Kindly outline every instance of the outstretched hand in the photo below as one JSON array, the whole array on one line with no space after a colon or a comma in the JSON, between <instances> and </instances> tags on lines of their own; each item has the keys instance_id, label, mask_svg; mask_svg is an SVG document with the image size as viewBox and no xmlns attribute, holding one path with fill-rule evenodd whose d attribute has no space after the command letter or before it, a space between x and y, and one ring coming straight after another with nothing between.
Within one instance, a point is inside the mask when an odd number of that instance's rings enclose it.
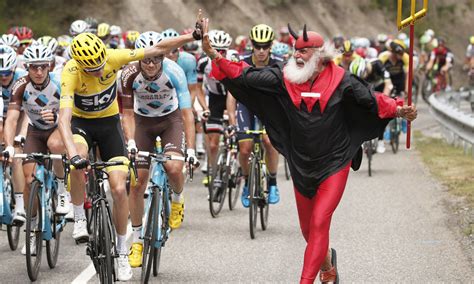
<instances>
[{"instance_id":1,"label":"outstretched hand","mask_svg":"<svg viewBox=\"0 0 474 284\"><path fill-rule=\"evenodd\" d=\"M192 34L193 38L196 40L200 40L202 39L203 31L203 24L202 11L203 10L199 9L195 25L195 28Z\"/></svg>"},{"instance_id":2,"label":"outstretched hand","mask_svg":"<svg viewBox=\"0 0 474 284\"><path fill-rule=\"evenodd\" d=\"M213 59L220 53L217 53L215 49L211 46L208 33L209 29L209 18L203 18L203 22L202 20L203 26L202 25L203 30L202 47L202 49L206 54L208 56L212 59Z\"/></svg>"}]
</instances>

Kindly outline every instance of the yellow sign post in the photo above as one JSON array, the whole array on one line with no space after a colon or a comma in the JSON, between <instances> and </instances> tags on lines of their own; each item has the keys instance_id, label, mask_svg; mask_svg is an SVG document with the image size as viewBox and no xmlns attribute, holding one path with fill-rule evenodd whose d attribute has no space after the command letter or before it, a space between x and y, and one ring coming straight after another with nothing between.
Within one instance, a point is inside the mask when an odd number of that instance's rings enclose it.
<instances>
[{"instance_id":1,"label":"yellow sign post","mask_svg":"<svg viewBox=\"0 0 474 284\"><path fill-rule=\"evenodd\" d=\"M403 29L409 25L410 27L409 37L410 41L409 52L409 68L408 77L409 81L408 90L408 105L412 105L412 94L413 72L413 57L414 35L414 25L416 21L423 17L427 14L428 6L428 0L423 0L423 9L417 12L416 11L416 0L411 0L411 11L410 16L402 20L402 4L403 0L398 0L397 7L398 5L397 18L397 25L399 31ZM411 144L411 122L408 121L407 126L407 133L406 148L409 149Z\"/></svg>"}]
</instances>

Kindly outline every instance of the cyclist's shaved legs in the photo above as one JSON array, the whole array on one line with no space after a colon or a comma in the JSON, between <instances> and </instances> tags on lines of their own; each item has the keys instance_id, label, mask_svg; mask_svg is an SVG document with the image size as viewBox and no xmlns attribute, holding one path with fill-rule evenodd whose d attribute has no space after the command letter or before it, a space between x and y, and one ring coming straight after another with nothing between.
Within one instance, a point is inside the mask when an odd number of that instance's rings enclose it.
<instances>
[{"instance_id":1,"label":"cyclist's shaved legs","mask_svg":"<svg viewBox=\"0 0 474 284\"><path fill-rule=\"evenodd\" d=\"M115 170L108 173L109 175L109 180L113 201L113 217L117 233L117 234L122 235L126 235L127 229L127 223L129 212L128 195L127 197L126 186L127 172L120 170Z\"/></svg>"},{"instance_id":2,"label":"cyclist's shaved legs","mask_svg":"<svg viewBox=\"0 0 474 284\"><path fill-rule=\"evenodd\" d=\"M164 165L168 178L171 188L174 192L178 194L182 192L183 190L184 183L184 179L183 170L184 162L180 161L167 161ZM182 154L181 153L173 152L166 152L166 154L176 156L182 156Z\"/></svg>"},{"instance_id":3,"label":"cyclist's shaved legs","mask_svg":"<svg viewBox=\"0 0 474 284\"><path fill-rule=\"evenodd\" d=\"M144 201L143 197L149 177L149 169L139 168L137 169L138 179L136 186L131 188L129 198L129 205L131 221L133 226L137 226L142 224L142 220L144 209Z\"/></svg>"},{"instance_id":4,"label":"cyclist's shaved legs","mask_svg":"<svg viewBox=\"0 0 474 284\"><path fill-rule=\"evenodd\" d=\"M65 147L63 143L58 129L56 129L49 137L47 142L47 146L51 153L56 154L61 154L65 153ZM64 169L63 164L61 160L53 160L53 168L55 175L59 178L64 178Z\"/></svg>"},{"instance_id":5,"label":"cyclist's shaved legs","mask_svg":"<svg viewBox=\"0 0 474 284\"><path fill-rule=\"evenodd\" d=\"M85 185L84 170L73 170L70 175L71 181L71 198L74 205L78 206L84 203L84 193ZM75 147L79 155L83 158L87 159L88 155L88 148L86 144L80 143L75 143Z\"/></svg>"},{"instance_id":6,"label":"cyclist's shaved legs","mask_svg":"<svg viewBox=\"0 0 474 284\"><path fill-rule=\"evenodd\" d=\"M249 173L249 158L252 151L253 143L252 139L244 140L239 141L239 160L242 170L242 172L243 176L248 177Z\"/></svg>"}]
</instances>

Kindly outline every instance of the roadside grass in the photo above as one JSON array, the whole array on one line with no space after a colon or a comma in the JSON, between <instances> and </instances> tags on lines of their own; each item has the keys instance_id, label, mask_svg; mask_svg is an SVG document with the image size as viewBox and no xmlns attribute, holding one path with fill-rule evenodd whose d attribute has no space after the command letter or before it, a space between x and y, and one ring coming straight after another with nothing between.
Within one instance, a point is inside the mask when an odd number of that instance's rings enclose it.
<instances>
[{"instance_id":1,"label":"roadside grass","mask_svg":"<svg viewBox=\"0 0 474 284\"><path fill-rule=\"evenodd\" d=\"M470 210L474 208L474 159L470 154L465 156L463 149L452 146L443 141L444 140L424 136L420 131L415 131L414 135L416 143L416 148L421 155L423 161L430 171L443 185L447 186L449 192L457 196L464 197Z\"/></svg>"}]
</instances>

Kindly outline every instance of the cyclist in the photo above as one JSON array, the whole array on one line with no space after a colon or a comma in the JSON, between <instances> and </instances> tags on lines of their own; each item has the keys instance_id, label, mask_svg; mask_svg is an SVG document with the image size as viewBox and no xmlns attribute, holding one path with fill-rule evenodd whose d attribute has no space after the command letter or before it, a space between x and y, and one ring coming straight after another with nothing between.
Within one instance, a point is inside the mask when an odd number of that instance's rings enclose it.
<instances>
[{"instance_id":1,"label":"cyclist","mask_svg":"<svg viewBox=\"0 0 474 284\"><path fill-rule=\"evenodd\" d=\"M56 55L60 56L68 60L69 58L70 60L69 56L66 51L72 41L72 39L70 36L66 35L62 35L57 38L58 43L58 47L56 53Z\"/></svg>"},{"instance_id":2,"label":"cyclist","mask_svg":"<svg viewBox=\"0 0 474 284\"><path fill-rule=\"evenodd\" d=\"M397 39L392 41L389 46L389 50L383 52L379 54L378 59L384 64L385 68L390 74L390 78L394 88L393 90L397 96L402 96L403 93L407 93L408 85L408 75L407 77L409 57L406 52L406 48L405 43Z\"/></svg>"},{"instance_id":3,"label":"cyclist","mask_svg":"<svg viewBox=\"0 0 474 284\"><path fill-rule=\"evenodd\" d=\"M107 161L127 160L125 143L120 123L116 91L117 71L124 65L132 61L150 58L154 59L187 42L200 38L200 30L196 29L192 35L181 36L177 38L165 40L150 48L133 50L125 49L118 50L106 49L105 45L96 35L89 33L83 33L75 37L71 45L71 54L73 59L69 61L64 68L61 79L61 91L59 123L62 138L72 165L77 169L81 169L87 166L86 158L93 142L97 142L102 160ZM126 189L127 166L108 167L109 181L114 204L113 217L117 234L118 270L118 280L128 281L132 276L127 254L126 238L127 222L129 213ZM87 223L83 206L85 182L83 172L74 170L71 174L71 194L74 210L74 225L73 238L79 241L88 241Z\"/></svg>"},{"instance_id":4,"label":"cyclist","mask_svg":"<svg viewBox=\"0 0 474 284\"><path fill-rule=\"evenodd\" d=\"M350 40L345 40L341 48L342 49L342 53L334 58L334 61L336 65L338 65L346 70L349 70L349 65L350 67L351 62L357 58L360 58L360 56L354 52L354 47L351 42Z\"/></svg>"},{"instance_id":5,"label":"cyclist","mask_svg":"<svg viewBox=\"0 0 474 284\"><path fill-rule=\"evenodd\" d=\"M178 49L176 49L165 55L168 59L172 60L178 64L182 69L185 73L189 91L191 96L191 104L194 105L195 99L198 98L198 101L201 106L206 106L206 102L202 96L198 96L199 92L199 86L197 80L197 69L196 71L197 64L195 56L185 51L181 51ZM197 140L196 143L197 149L196 149L199 154L204 154L205 152L203 146L203 136L202 132L198 132L196 136ZM161 33L161 35L164 39L169 38L174 38L180 35L173 29L169 28Z\"/></svg>"},{"instance_id":6,"label":"cyclist","mask_svg":"<svg viewBox=\"0 0 474 284\"><path fill-rule=\"evenodd\" d=\"M87 32L88 27L89 29L89 24L86 22L82 20L77 20L73 22L72 22L70 26L69 32L72 37L76 36L82 33Z\"/></svg>"},{"instance_id":7,"label":"cyclist","mask_svg":"<svg viewBox=\"0 0 474 284\"><path fill-rule=\"evenodd\" d=\"M83 21L86 22L88 26L86 30L84 31L86 32L95 33L93 34L97 33L98 23L97 19L90 17L88 17Z\"/></svg>"},{"instance_id":8,"label":"cyclist","mask_svg":"<svg viewBox=\"0 0 474 284\"><path fill-rule=\"evenodd\" d=\"M276 42L272 47L271 52L272 54L281 58L285 61L288 60L288 59L290 55L290 48L287 44L279 42Z\"/></svg>"},{"instance_id":9,"label":"cyclist","mask_svg":"<svg viewBox=\"0 0 474 284\"><path fill-rule=\"evenodd\" d=\"M219 139L221 131L223 131L221 119L223 118L224 111L227 109L227 90L221 82L210 76L212 68L211 60L204 54L198 61L197 64L199 98L198 101L205 101L205 96L208 95L208 106L202 104L203 110L203 117L207 120L205 123L205 131L208 137L207 165L210 170L212 169L215 163L219 144ZM228 49L232 43L232 39L228 33L218 30L209 31L210 43L225 56ZM208 184L207 175L202 183Z\"/></svg>"},{"instance_id":10,"label":"cyclist","mask_svg":"<svg viewBox=\"0 0 474 284\"><path fill-rule=\"evenodd\" d=\"M125 44L125 48L132 49L136 48L135 47L135 43L138 38L140 35L141 34L137 31L131 30L129 31L127 31L126 36Z\"/></svg>"},{"instance_id":11,"label":"cyclist","mask_svg":"<svg viewBox=\"0 0 474 284\"><path fill-rule=\"evenodd\" d=\"M25 49L24 53L26 65L28 69L28 75L23 77L16 81L12 89L12 97L9 105L5 129L5 137L6 151L11 159L15 151L13 145L17 124L20 118L20 110L23 109L28 116L30 123L28 127L27 137L24 149L24 153L46 153L49 151L56 154L64 153L64 147L57 126L57 113L59 109L59 101L60 93L59 76L54 73L49 73L50 64L53 56L49 48L42 45L31 45ZM66 214L69 208L66 198L64 182L64 172L61 161L54 161L53 166L56 177L58 177L58 204L56 209L56 213L61 214ZM23 167L24 177L26 181L24 189L24 200L29 201L30 185L34 178L33 176L35 164L32 160L23 161ZM35 236L27 236L27 239L33 247L33 251L35 251ZM37 226L35 217L32 221L32 227ZM26 255L26 246L24 246L21 253Z\"/></svg>"},{"instance_id":12,"label":"cyclist","mask_svg":"<svg viewBox=\"0 0 474 284\"><path fill-rule=\"evenodd\" d=\"M337 270L332 260L336 250L332 250L328 257L329 232L331 217L342 196L351 165L357 169L361 160L352 158L362 156L360 145L365 141L373 138L373 131L383 128L388 122L387 118L399 115L412 120L417 117L415 106L398 106L394 100L383 95L374 96L370 90L357 78L349 75L332 62L334 51L333 45L325 44L322 36L315 32L307 31L305 26L301 37L290 29L290 33L295 37L295 53L285 66L281 63L268 68L259 68L249 67L243 62L236 63L227 60L211 46L208 33L208 19L204 19L203 49L212 60L215 67L212 73L216 78L221 80L237 98L262 119L273 145L287 158L295 187L295 193L301 228L307 244L303 269L300 283L313 283L321 267L320 279L324 282L337 282Z\"/></svg>"},{"instance_id":13,"label":"cyclist","mask_svg":"<svg viewBox=\"0 0 474 284\"><path fill-rule=\"evenodd\" d=\"M185 74L178 64L168 58L158 57L145 59L127 66L122 73L122 86L123 124L125 135L128 140L128 146L129 152L136 149L153 152L156 137L160 136L166 154L184 156L184 142L186 137L186 156L191 157L196 161L194 146L194 118L191 106L191 100ZM143 246L141 241L142 221L144 204L143 197L148 182L150 162L144 158L139 158L137 162L138 172L138 183L131 191L129 200L133 234L133 243L129 259L132 267L141 267ZM184 217L184 197L182 193L184 182L183 167L185 163L178 161L169 161L164 164L172 192L172 207L169 224L172 229L179 228ZM141 34L136 43L136 48L150 48L163 40L158 32L146 32Z\"/></svg>"},{"instance_id":14,"label":"cyclist","mask_svg":"<svg viewBox=\"0 0 474 284\"><path fill-rule=\"evenodd\" d=\"M20 41L20 45L17 50L17 54L21 55L26 47L33 41L33 32L29 27L23 26L21 27L14 27L10 28L8 33L11 34L15 35L19 40Z\"/></svg>"},{"instance_id":15,"label":"cyclist","mask_svg":"<svg viewBox=\"0 0 474 284\"><path fill-rule=\"evenodd\" d=\"M376 48L379 54L387 50L386 44L388 40L388 36L386 34L382 33L380 34L378 34L376 38L375 48Z\"/></svg>"},{"instance_id":16,"label":"cyclist","mask_svg":"<svg viewBox=\"0 0 474 284\"><path fill-rule=\"evenodd\" d=\"M429 72L432 68L436 73L440 72L445 78L446 86L446 91L451 90L451 83L450 76L449 72L452 67L454 62L454 58L453 54L450 49L446 47L446 41L442 38L438 38L438 45L432 50L430 55L430 59L426 67L426 72Z\"/></svg>"},{"instance_id":17,"label":"cyclist","mask_svg":"<svg viewBox=\"0 0 474 284\"><path fill-rule=\"evenodd\" d=\"M280 57L273 56L270 52L275 35L272 28L265 24L258 24L250 29L250 38L253 48L252 55L243 56L241 60L251 66L258 67L263 67L273 65L282 61ZM278 203L280 199L279 192L277 185L278 153L272 145L267 135L263 136L263 144L265 148L265 156L268 173L268 189L269 193L268 200L269 204L274 204ZM239 142L239 160L245 181L242 192L241 199L243 206L247 208L250 205L248 183L249 169L250 166L248 162L253 148L253 136L238 133L237 138ZM256 117L254 113L249 110L246 106L241 103L237 103L237 112L234 111L236 102L235 98L229 96L230 103L229 106L233 106L228 111L231 125L237 124L240 131L250 130L254 130Z\"/></svg>"},{"instance_id":18,"label":"cyclist","mask_svg":"<svg viewBox=\"0 0 474 284\"><path fill-rule=\"evenodd\" d=\"M53 59L51 64L50 65L50 69L51 71L59 74L62 72L63 68L66 63L66 59L58 55L56 55L59 44L57 40L53 37L49 36L44 36L37 39L38 43L48 47L51 51L53 55Z\"/></svg>"},{"instance_id":19,"label":"cyclist","mask_svg":"<svg viewBox=\"0 0 474 284\"><path fill-rule=\"evenodd\" d=\"M12 88L15 82L20 78L28 74L24 69L22 69L17 67L17 54L13 48L4 45L0 47L0 79L2 92L3 108L3 116L5 119L11 97ZM13 221L20 223L24 223L26 214L25 215L23 204L23 190L25 181L24 179L23 168L19 160L14 160L12 164L13 173L13 177L12 181L15 192L15 200L17 205L13 214ZM26 130L28 123L28 119L21 115L21 121L16 131L15 144L15 152L21 152L21 142L24 138L26 134Z\"/></svg>"},{"instance_id":20,"label":"cyclist","mask_svg":"<svg viewBox=\"0 0 474 284\"><path fill-rule=\"evenodd\" d=\"M111 25L110 28L110 34L109 47L112 48L116 49L117 48L125 48L125 44L123 39L122 36L122 30L120 26L115 25Z\"/></svg>"},{"instance_id":21,"label":"cyclist","mask_svg":"<svg viewBox=\"0 0 474 284\"><path fill-rule=\"evenodd\" d=\"M473 67L474 57L474 35L469 38L469 43L466 49L465 61L463 66L463 70L465 70L465 71L470 69Z\"/></svg>"},{"instance_id":22,"label":"cyclist","mask_svg":"<svg viewBox=\"0 0 474 284\"><path fill-rule=\"evenodd\" d=\"M362 58L358 58L351 63L349 70L351 73L367 81L370 85L375 91L380 92L389 97L393 87L391 81L389 72L385 68L381 61L376 58L370 60L366 60ZM382 130L379 135L376 150L377 153L383 153L386 151L384 143L384 131Z\"/></svg>"},{"instance_id":23,"label":"cyclist","mask_svg":"<svg viewBox=\"0 0 474 284\"><path fill-rule=\"evenodd\" d=\"M104 43L108 48L110 48L109 43L111 37L110 32L110 26L109 24L104 22L99 24L97 30L97 35Z\"/></svg>"},{"instance_id":24,"label":"cyclist","mask_svg":"<svg viewBox=\"0 0 474 284\"><path fill-rule=\"evenodd\" d=\"M333 41L332 39L335 48L337 49L335 50L341 50L341 52L342 52L345 40L344 37L339 35L340 36L337 36L333 37Z\"/></svg>"},{"instance_id":25,"label":"cyclist","mask_svg":"<svg viewBox=\"0 0 474 284\"><path fill-rule=\"evenodd\" d=\"M284 43L290 46L293 46L294 40L294 39L290 34L288 28L285 26L280 28L279 33L280 36L278 40L279 42Z\"/></svg>"}]
</instances>

